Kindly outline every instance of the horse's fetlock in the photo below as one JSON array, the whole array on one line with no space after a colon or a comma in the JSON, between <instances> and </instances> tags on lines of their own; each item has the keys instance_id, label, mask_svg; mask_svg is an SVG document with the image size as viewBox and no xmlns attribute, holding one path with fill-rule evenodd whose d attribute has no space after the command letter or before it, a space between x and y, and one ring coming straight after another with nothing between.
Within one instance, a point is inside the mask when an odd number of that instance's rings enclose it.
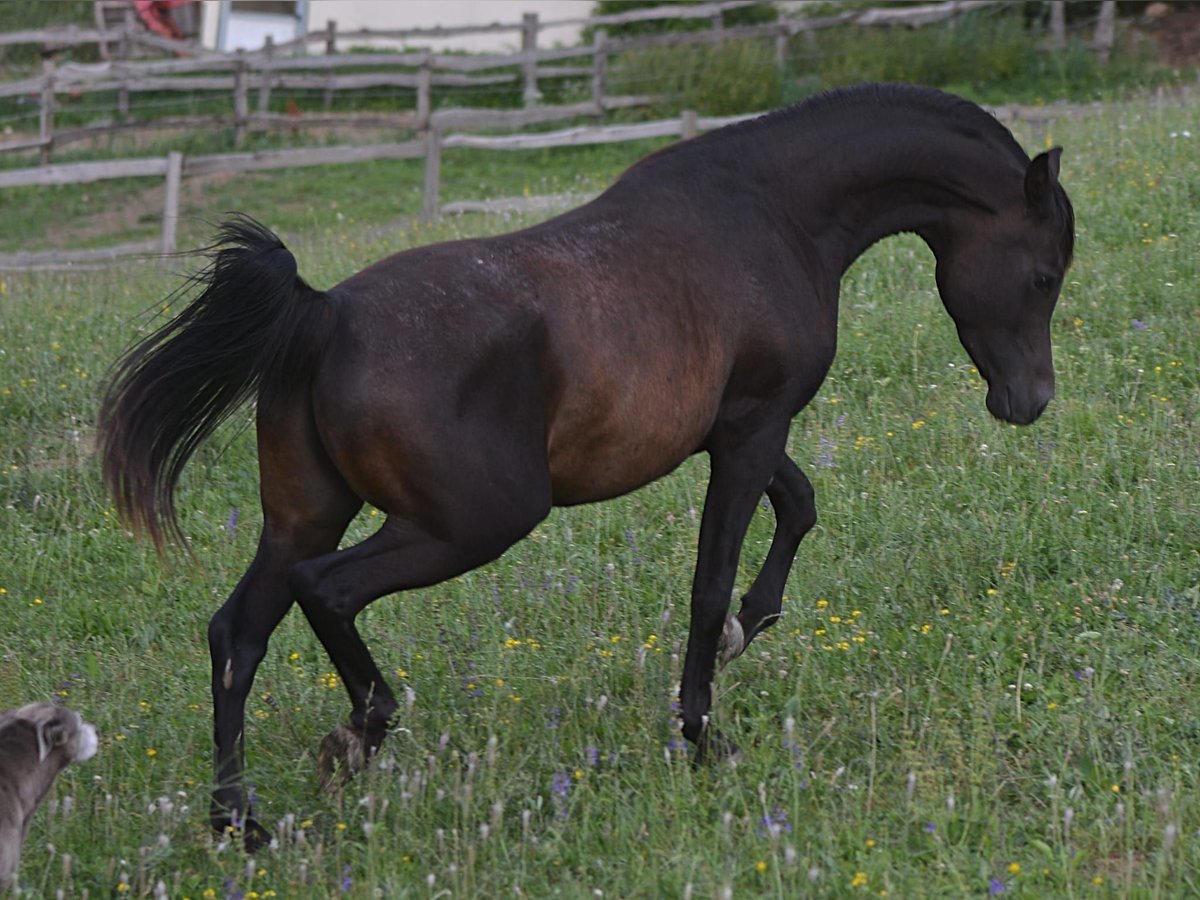
<instances>
[{"instance_id":1,"label":"horse's fetlock","mask_svg":"<svg viewBox=\"0 0 1200 900\"><path fill-rule=\"evenodd\" d=\"M739 617L730 615L726 620L718 643L717 656L717 667L723 667L743 653L754 633L752 630L748 635Z\"/></svg>"}]
</instances>

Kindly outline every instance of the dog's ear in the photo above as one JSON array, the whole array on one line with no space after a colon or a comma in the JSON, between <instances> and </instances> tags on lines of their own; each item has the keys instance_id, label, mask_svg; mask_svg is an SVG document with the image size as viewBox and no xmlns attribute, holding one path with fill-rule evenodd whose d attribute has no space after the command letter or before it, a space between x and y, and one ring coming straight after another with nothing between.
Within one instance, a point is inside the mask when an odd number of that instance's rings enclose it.
<instances>
[{"instance_id":1,"label":"dog's ear","mask_svg":"<svg viewBox=\"0 0 1200 900\"><path fill-rule=\"evenodd\" d=\"M68 731L66 723L59 715L40 723L37 727L37 734L39 757L39 762L43 762L55 748L64 745L68 738Z\"/></svg>"}]
</instances>

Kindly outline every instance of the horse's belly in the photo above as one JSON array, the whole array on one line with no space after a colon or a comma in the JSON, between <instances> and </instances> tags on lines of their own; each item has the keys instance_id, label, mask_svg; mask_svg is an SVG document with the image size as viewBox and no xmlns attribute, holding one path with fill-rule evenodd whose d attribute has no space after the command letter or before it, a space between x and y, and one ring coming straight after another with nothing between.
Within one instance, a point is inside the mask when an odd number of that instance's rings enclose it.
<instances>
[{"instance_id":1,"label":"horse's belly","mask_svg":"<svg viewBox=\"0 0 1200 900\"><path fill-rule=\"evenodd\" d=\"M574 428L552 427L549 434L548 452L554 505L572 505L606 499L630 492L667 474L698 450L711 425L711 415L697 414L681 417L682 410L676 408L667 413L652 409L616 418L606 417L601 421L579 421Z\"/></svg>"}]
</instances>

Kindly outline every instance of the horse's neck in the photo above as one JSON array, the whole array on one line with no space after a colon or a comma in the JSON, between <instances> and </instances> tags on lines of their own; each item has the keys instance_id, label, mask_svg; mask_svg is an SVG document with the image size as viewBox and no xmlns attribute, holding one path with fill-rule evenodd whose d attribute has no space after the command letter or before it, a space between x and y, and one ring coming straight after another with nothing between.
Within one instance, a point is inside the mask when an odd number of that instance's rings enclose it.
<instances>
[{"instance_id":1,"label":"horse's neck","mask_svg":"<svg viewBox=\"0 0 1200 900\"><path fill-rule=\"evenodd\" d=\"M999 209L1018 198L1021 181L1018 165L998 150L961 134L934 128L901 128L854 134L845 129L820 129L790 135L787 154L778 154L768 163L779 170L766 179L780 186L773 201L787 205L790 216L803 230L798 239L813 242L831 272L841 275L868 247L885 237L902 232L917 233L937 255L956 211Z\"/></svg>"}]
</instances>

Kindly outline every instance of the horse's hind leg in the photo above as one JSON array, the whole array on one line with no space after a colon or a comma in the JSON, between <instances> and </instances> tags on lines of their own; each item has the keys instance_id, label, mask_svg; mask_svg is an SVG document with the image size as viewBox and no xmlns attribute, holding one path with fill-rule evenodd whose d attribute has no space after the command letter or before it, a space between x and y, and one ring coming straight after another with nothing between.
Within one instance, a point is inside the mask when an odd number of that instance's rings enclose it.
<instances>
[{"instance_id":1,"label":"horse's hind leg","mask_svg":"<svg viewBox=\"0 0 1200 900\"><path fill-rule=\"evenodd\" d=\"M457 482L452 496L441 496L436 514L437 531L392 514L380 529L362 543L295 566L289 578L297 600L339 674L351 701L350 726L337 729L323 741L320 763L321 782L328 787L360 770L383 742L389 721L398 708L397 701L354 624L355 616L372 601L391 592L434 585L494 559L533 528L550 509L550 485L524 484L502 498L474 491L464 483L463 469L450 473L450 483Z\"/></svg>"},{"instance_id":2,"label":"horse's hind leg","mask_svg":"<svg viewBox=\"0 0 1200 900\"><path fill-rule=\"evenodd\" d=\"M255 558L227 601L210 620L208 633L212 665L212 693L214 705L215 782L210 819L216 830L244 826L246 843L251 849L270 837L252 818L243 782L245 705L258 666L266 652L269 637L294 601L287 584L287 572L298 561L332 551L362 503L341 480L313 438L310 423L301 418L266 422L260 412L260 462L264 524Z\"/></svg>"},{"instance_id":3,"label":"horse's hind leg","mask_svg":"<svg viewBox=\"0 0 1200 900\"><path fill-rule=\"evenodd\" d=\"M810 481L792 460L785 455L766 491L776 517L776 528L763 568L743 598L739 613L726 619L718 652L718 665L723 666L742 653L757 634L777 621L782 611L782 596L799 543L816 522L814 491Z\"/></svg>"}]
</instances>

